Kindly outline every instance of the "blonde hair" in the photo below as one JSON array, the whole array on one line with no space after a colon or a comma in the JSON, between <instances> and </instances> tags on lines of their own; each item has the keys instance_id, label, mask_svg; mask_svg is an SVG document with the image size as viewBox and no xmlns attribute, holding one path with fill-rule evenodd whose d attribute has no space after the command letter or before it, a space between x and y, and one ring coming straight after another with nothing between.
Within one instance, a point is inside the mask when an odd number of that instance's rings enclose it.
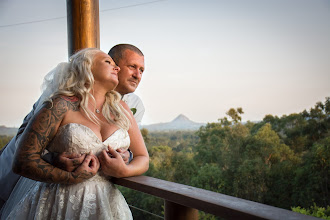
<instances>
[{"instance_id":1,"label":"blonde hair","mask_svg":"<svg viewBox=\"0 0 330 220\"><path fill-rule=\"evenodd\" d=\"M76 96L81 101L79 106L90 120L96 124L100 124L100 121L94 113L87 107L90 99L94 102L94 107L96 104L95 99L91 92L93 91L94 79L91 69L93 62L94 56L98 53L103 51L96 48L88 48L81 50L71 56L68 63L61 63L51 72L45 77L44 84L43 86L47 89L51 88L52 91L50 97L61 95L68 96ZM102 108L102 113L108 122L114 124L123 129L128 130L130 125L130 121L128 118L129 114L120 103L121 96L118 92L111 90L106 93L105 102Z\"/></svg>"}]
</instances>

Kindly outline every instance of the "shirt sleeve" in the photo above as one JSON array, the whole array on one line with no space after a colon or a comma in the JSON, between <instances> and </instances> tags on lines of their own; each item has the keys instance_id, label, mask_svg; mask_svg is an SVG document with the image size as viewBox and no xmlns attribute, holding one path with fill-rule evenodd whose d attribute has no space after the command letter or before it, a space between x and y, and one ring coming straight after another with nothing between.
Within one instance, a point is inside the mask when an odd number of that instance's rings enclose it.
<instances>
[{"instance_id":1,"label":"shirt sleeve","mask_svg":"<svg viewBox=\"0 0 330 220\"><path fill-rule=\"evenodd\" d=\"M31 118L33 117L35 109L38 104L38 100L33 106L33 108L31 112L25 117L22 124L18 130L16 136L11 139L11 140L4 148L0 158L0 188L2 189L0 192L0 198L4 201L6 201L16 184L20 176L12 172L12 165L14 158L15 152L17 148L17 142L18 144L20 138Z\"/></svg>"},{"instance_id":2,"label":"shirt sleeve","mask_svg":"<svg viewBox=\"0 0 330 220\"><path fill-rule=\"evenodd\" d=\"M18 142L20 138L20 137L24 131L31 118L32 118L35 112L37 106L38 106L40 99L39 97L39 100L33 105L33 109L31 111L24 119L22 124L19 128L17 133L15 137L13 137L17 140L14 142L18 143Z\"/></svg>"}]
</instances>

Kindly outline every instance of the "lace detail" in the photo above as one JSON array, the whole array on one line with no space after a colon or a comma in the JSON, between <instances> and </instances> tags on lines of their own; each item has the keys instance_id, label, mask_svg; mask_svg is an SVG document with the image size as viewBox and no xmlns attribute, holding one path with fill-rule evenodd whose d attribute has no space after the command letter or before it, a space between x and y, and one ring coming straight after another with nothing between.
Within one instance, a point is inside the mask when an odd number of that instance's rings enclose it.
<instances>
[{"instance_id":1,"label":"lace detail","mask_svg":"<svg viewBox=\"0 0 330 220\"><path fill-rule=\"evenodd\" d=\"M108 178L99 173L93 177L81 183L73 185L57 184L45 183L37 182L13 209L7 219L94 219L112 219L110 220L132 219L131 212L124 198L120 192ZM70 123L59 128L58 132L48 147L49 150L55 152L61 152L65 151L81 153L91 152L98 154L109 145L114 149L122 148L126 149L129 147L130 141L127 131L120 129L115 132L107 139L103 142L96 136L92 130L85 126L80 124Z\"/></svg>"},{"instance_id":2,"label":"lace detail","mask_svg":"<svg viewBox=\"0 0 330 220\"><path fill-rule=\"evenodd\" d=\"M80 211L81 201L84 208L81 213L82 220L83 219L87 219L91 216L95 214L96 214L96 205L95 203L96 199L96 195L92 193L89 192L89 187L86 187L79 190L78 189L77 195L71 195L69 196L69 200L72 204L72 209L76 211L75 215L76 214L78 214L79 209ZM82 201L82 197L84 196L84 198Z\"/></svg>"},{"instance_id":3,"label":"lace detail","mask_svg":"<svg viewBox=\"0 0 330 220\"><path fill-rule=\"evenodd\" d=\"M60 127L56 135L53 140L48 147L49 151L54 152L64 152L87 153L91 152L97 155L104 149L107 149L110 145L112 149L116 150L120 148L124 149L128 149L130 143L130 139L128 134L126 130L122 129L117 130L109 137L103 142L99 139L91 129L81 124L74 123L70 123Z\"/></svg>"}]
</instances>

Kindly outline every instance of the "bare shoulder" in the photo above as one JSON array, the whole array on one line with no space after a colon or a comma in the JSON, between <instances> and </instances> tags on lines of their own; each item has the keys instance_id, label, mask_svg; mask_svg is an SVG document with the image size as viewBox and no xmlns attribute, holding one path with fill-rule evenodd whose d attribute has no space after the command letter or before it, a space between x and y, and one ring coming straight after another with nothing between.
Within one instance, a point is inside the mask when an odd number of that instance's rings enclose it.
<instances>
[{"instance_id":1,"label":"bare shoulder","mask_svg":"<svg viewBox=\"0 0 330 220\"><path fill-rule=\"evenodd\" d=\"M125 102L121 100L120 103L126 111L126 113L130 121L132 121L132 119L134 116L133 117L133 112L132 111L129 107Z\"/></svg>"},{"instance_id":2,"label":"bare shoulder","mask_svg":"<svg viewBox=\"0 0 330 220\"><path fill-rule=\"evenodd\" d=\"M121 100L120 103L125 109L125 110L130 111L129 107L125 102Z\"/></svg>"}]
</instances>

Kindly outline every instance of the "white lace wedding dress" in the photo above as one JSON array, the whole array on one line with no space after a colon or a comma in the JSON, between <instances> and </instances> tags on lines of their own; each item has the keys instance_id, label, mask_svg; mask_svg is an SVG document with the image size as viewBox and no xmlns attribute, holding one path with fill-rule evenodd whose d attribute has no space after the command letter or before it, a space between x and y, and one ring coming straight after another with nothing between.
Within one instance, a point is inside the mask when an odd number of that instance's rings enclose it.
<instances>
[{"instance_id":1,"label":"white lace wedding dress","mask_svg":"<svg viewBox=\"0 0 330 220\"><path fill-rule=\"evenodd\" d=\"M104 176L100 172L88 180L78 184L72 185L36 182L30 190L18 203L11 211L7 219L100 219L115 219L121 220L132 219L132 214L124 198L118 189L110 182L108 178ZM115 149L122 148L127 149L130 144L130 139L127 131L120 129L115 132L107 139L103 142L98 138L90 128L80 124L70 123L59 128L58 132L48 147L49 151L54 152L69 152L86 153L91 152L97 155L99 153L109 145Z\"/></svg>"}]
</instances>

